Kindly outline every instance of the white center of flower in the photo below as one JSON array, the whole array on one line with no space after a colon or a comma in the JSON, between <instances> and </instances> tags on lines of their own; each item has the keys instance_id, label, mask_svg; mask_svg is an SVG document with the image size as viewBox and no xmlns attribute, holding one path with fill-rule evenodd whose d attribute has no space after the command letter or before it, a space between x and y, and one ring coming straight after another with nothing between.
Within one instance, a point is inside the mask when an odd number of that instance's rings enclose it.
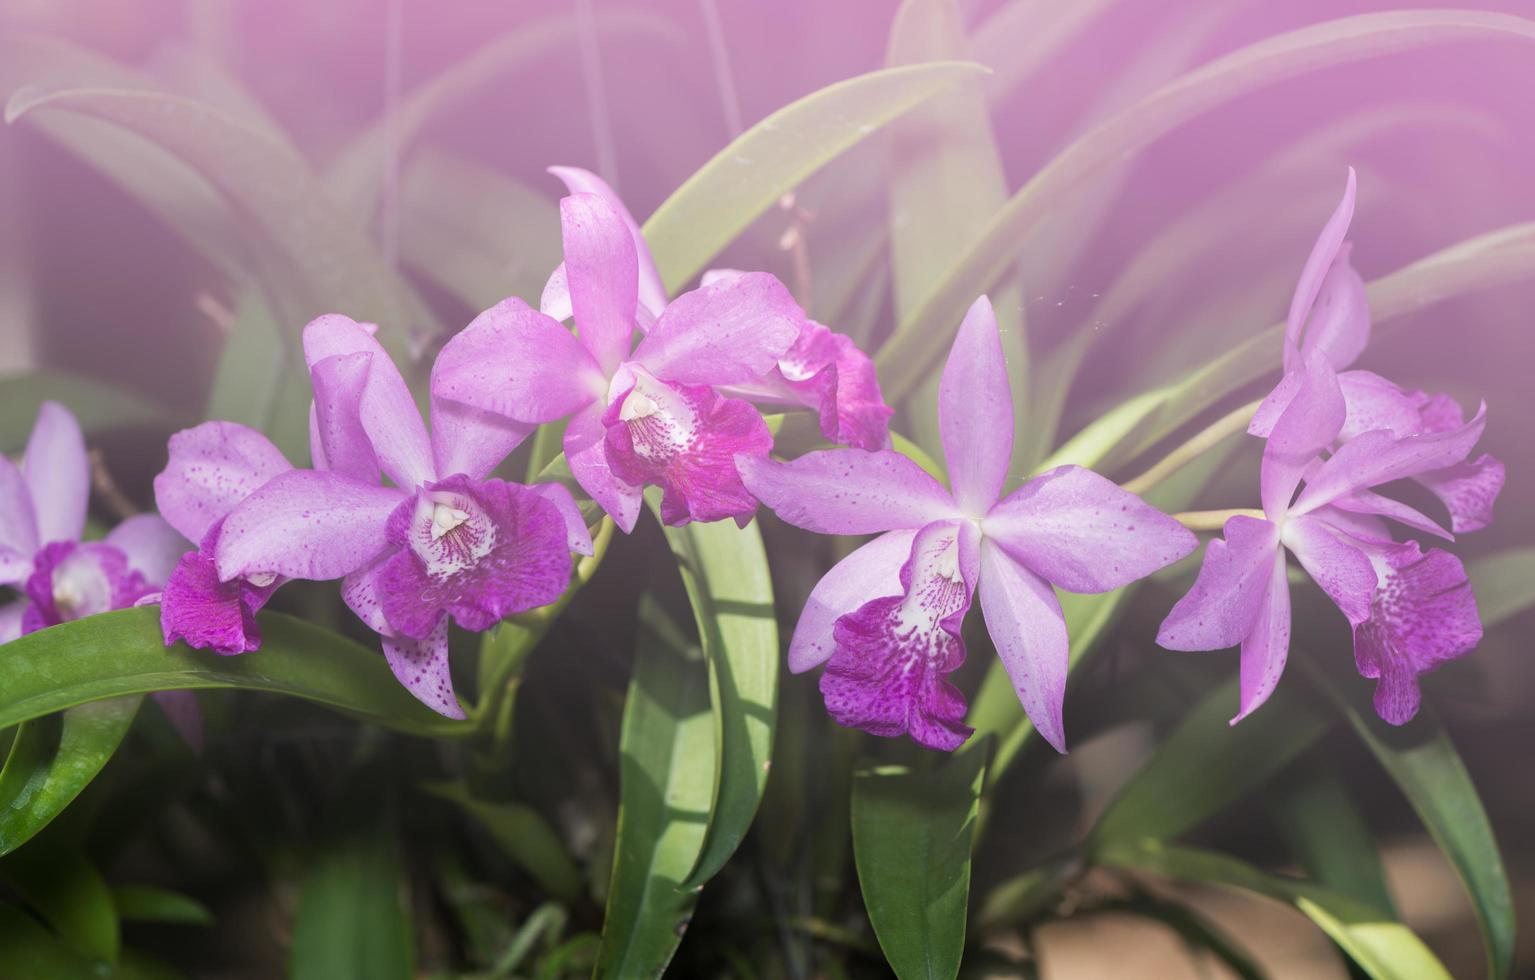
<instances>
[{"instance_id":1,"label":"white center of flower","mask_svg":"<svg viewBox=\"0 0 1535 980\"><path fill-rule=\"evenodd\" d=\"M652 416L659 410L659 406L654 399L637 391L632 391L625 400L620 410L620 421L627 423Z\"/></svg>"},{"instance_id":2,"label":"white center of flower","mask_svg":"<svg viewBox=\"0 0 1535 980\"><path fill-rule=\"evenodd\" d=\"M277 578L277 574L273 572L256 572L246 575L246 581L251 585L258 588L264 588L273 584Z\"/></svg>"},{"instance_id":3,"label":"white center of flower","mask_svg":"<svg viewBox=\"0 0 1535 980\"><path fill-rule=\"evenodd\" d=\"M431 527L431 536L434 541L438 540L467 521L470 516L467 512L448 504L440 503L434 503Z\"/></svg>"}]
</instances>

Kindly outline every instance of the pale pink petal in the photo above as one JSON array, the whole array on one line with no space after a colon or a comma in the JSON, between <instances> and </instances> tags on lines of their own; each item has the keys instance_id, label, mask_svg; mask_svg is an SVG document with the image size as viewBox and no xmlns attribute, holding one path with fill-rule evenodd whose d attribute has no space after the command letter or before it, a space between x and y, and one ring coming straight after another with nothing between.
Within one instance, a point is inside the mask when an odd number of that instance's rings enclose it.
<instances>
[{"instance_id":1,"label":"pale pink petal","mask_svg":"<svg viewBox=\"0 0 1535 980\"><path fill-rule=\"evenodd\" d=\"M25 599L20 599L0 606L0 644L8 643L20 637L23 631L23 618L29 604Z\"/></svg>"},{"instance_id":2,"label":"pale pink petal","mask_svg":"<svg viewBox=\"0 0 1535 980\"><path fill-rule=\"evenodd\" d=\"M643 501L643 486L619 480L609 465L606 447L607 428L603 421L604 411L600 403L594 403L572 417L565 431L564 449L572 475L585 492L613 519L620 530L627 534L633 530Z\"/></svg>"},{"instance_id":3,"label":"pale pink petal","mask_svg":"<svg viewBox=\"0 0 1535 980\"><path fill-rule=\"evenodd\" d=\"M1416 530L1449 540L1453 540L1453 535L1425 514L1407 505L1369 490L1358 490L1334 501L1326 509L1335 512L1339 511L1390 519Z\"/></svg>"},{"instance_id":4,"label":"pale pink petal","mask_svg":"<svg viewBox=\"0 0 1535 980\"><path fill-rule=\"evenodd\" d=\"M1505 479L1505 468L1503 463L1492 455L1484 454L1475 460L1420 474L1414 478L1438 497L1451 514L1451 527L1455 533L1467 533L1484 528L1492 522L1494 505L1504 485Z\"/></svg>"},{"instance_id":5,"label":"pale pink petal","mask_svg":"<svg viewBox=\"0 0 1535 980\"><path fill-rule=\"evenodd\" d=\"M1297 358L1302 340L1302 332L1328 272L1343 243L1353 216L1356 192L1356 178L1353 169L1349 169L1343 197L1316 240L1300 275L1290 304L1285 337L1286 371L1292 368L1291 360Z\"/></svg>"},{"instance_id":6,"label":"pale pink petal","mask_svg":"<svg viewBox=\"0 0 1535 980\"><path fill-rule=\"evenodd\" d=\"M595 194L604 199L625 223L633 239L638 260L638 304L653 317L659 317L667 304L668 294L639 225L613 189L598 176L581 168L562 166L552 166L547 171L563 182L571 194L582 193Z\"/></svg>"},{"instance_id":7,"label":"pale pink petal","mask_svg":"<svg viewBox=\"0 0 1535 980\"><path fill-rule=\"evenodd\" d=\"M1260 404L1249 424L1246 432L1256 437L1268 439L1274 427L1294 399L1305 377L1305 373L1298 370L1291 370L1286 373Z\"/></svg>"},{"instance_id":8,"label":"pale pink petal","mask_svg":"<svg viewBox=\"0 0 1535 980\"><path fill-rule=\"evenodd\" d=\"M448 399L527 423L544 423L566 417L603 395L608 380L590 354L565 327L513 297L486 311L447 343L433 367L431 385L434 402Z\"/></svg>"},{"instance_id":9,"label":"pale pink petal","mask_svg":"<svg viewBox=\"0 0 1535 980\"><path fill-rule=\"evenodd\" d=\"M1283 672L1288 656L1291 628L1291 606L1284 551L1281 549L1274 558L1251 629L1241 644L1239 713L1230 721L1233 725L1245 718L1264 703L1273 692Z\"/></svg>"},{"instance_id":10,"label":"pale pink petal","mask_svg":"<svg viewBox=\"0 0 1535 980\"><path fill-rule=\"evenodd\" d=\"M1314 352L1321 354L1337 370L1343 370L1356 360L1368 344L1371 330L1371 323L1364 282L1350 263L1351 244L1343 243L1324 279L1312 311L1301 347L1302 356Z\"/></svg>"},{"instance_id":11,"label":"pale pink petal","mask_svg":"<svg viewBox=\"0 0 1535 980\"><path fill-rule=\"evenodd\" d=\"M564 198L560 203L566 274L576 328L581 342L607 377L629 351L636 320L638 260L634 241L621 217L608 202L595 194L581 193Z\"/></svg>"},{"instance_id":12,"label":"pale pink petal","mask_svg":"<svg viewBox=\"0 0 1535 980\"><path fill-rule=\"evenodd\" d=\"M103 541L121 550L128 560L129 567L143 576L147 584L157 588L163 587L181 557L192 548L192 544L158 514L138 514L126 519L109 532Z\"/></svg>"},{"instance_id":13,"label":"pale pink petal","mask_svg":"<svg viewBox=\"0 0 1535 980\"><path fill-rule=\"evenodd\" d=\"M203 746L203 718L199 705L193 692L187 690L153 691L152 697L172 726L186 743L195 751L201 751Z\"/></svg>"},{"instance_id":14,"label":"pale pink petal","mask_svg":"<svg viewBox=\"0 0 1535 980\"><path fill-rule=\"evenodd\" d=\"M1161 625L1157 637L1158 644L1170 650L1219 650L1239 644L1252 631L1279 545L1279 529L1272 523L1245 516L1234 516L1225 523L1224 539L1214 539L1208 544L1202 566L1190 591L1175 605Z\"/></svg>"},{"instance_id":15,"label":"pale pink petal","mask_svg":"<svg viewBox=\"0 0 1535 980\"><path fill-rule=\"evenodd\" d=\"M200 543L210 528L247 497L277 475L293 468L279 450L263 434L235 422L211 421L174 434L169 441L169 458L166 468L154 479L155 502L162 516L187 539Z\"/></svg>"},{"instance_id":16,"label":"pale pink petal","mask_svg":"<svg viewBox=\"0 0 1535 980\"><path fill-rule=\"evenodd\" d=\"M341 595L348 608L369 628L382 635L392 635L393 631L384 616L382 609L378 581L380 573L393 554L393 550L388 550L369 563L345 576L342 581Z\"/></svg>"},{"instance_id":17,"label":"pale pink petal","mask_svg":"<svg viewBox=\"0 0 1535 980\"><path fill-rule=\"evenodd\" d=\"M432 433L435 467L445 476L463 474L478 479L486 477L509 456L538 426L532 424L516 422L503 416L442 398L434 398L432 404Z\"/></svg>"},{"instance_id":18,"label":"pale pink petal","mask_svg":"<svg viewBox=\"0 0 1535 980\"><path fill-rule=\"evenodd\" d=\"M630 360L667 381L692 384L731 384L753 380L773 369L798 337L806 316L782 282L768 273L751 273L718 281L681 295L666 308L657 323L636 348Z\"/></svg>"},{"instance_id":19,"label":"pale pink petal","mask_svg":"<svg viewBox=\"0 0 1535 980\"><path fill-rule=\"evenodd\" d=\"M1126 490L1090 470L1068 464L1033 478L992 508L982 523L984 533L1033 573L1070 592L1100 593L1121 587L1181 559L1197 548L1199 539L1187 528Z\"/></svg>"},{"instance_id":20,"label":"pale pink petal","mask_svg":"<svg viewBox=\"0 0 1535 980\"><path fill-rule=\"evenodd\" d=\"M1260 475L1261 500L1266 514L1275 517L1285 512L1304 473L1320 451L1332 444L1346 417L1346 408L1336 374L1323 357L1316 353L1305 356L1300 385L1294 397L1273 427L1263 454Z\"/></svg>"},{"instance_id":21,"label":"pale pink petal","mask_svg":"<svg viewBox=\"0 0 1535 980\"><path fill-rule=\"evenodd\" d=\"M1346 443L1310 478L1295 504L1294 513L1303 513L1332 502L1355 491L1447 468L1463 462L1481 435L1485 426L1485 408L1484 404L1473 420L1458 428L1446 431L1430 431L1399 439L1384 430L1365 433Z\"/></svg>"},{"instance_id":22,"label":"pale pink petal","mask_svg":"<svg viewBox=\"0 0 1535 980\"><path fill-rule=\"evenodd\" d=\"M0 454L0 584L8 584L29 573L33 555L40 547L29 487L21 471L4 454Z\"/></svg>"},{"instance_id":23,"label":"pale pink petal","mask_svg":"<svg viewBox=\"0 0 1535 980\"><path fill-rule=\"evenodd\" d=\"M1369 557L1354 544L1340 537L1328 524L1313 515L1288 521L1282 533L1283 544L1294 554L1310 577L1334 602L1353 625L1357 625L1369 617L1376 576Z\"/></svg>"},{"instance_id":24,"label":"pale pink petal","mask_svg":"<svg viewBox=\"0 0 1535 980\"><path fill-rule=\"evenodd\" d=\"M57 402L47 401L41 405L26 448L21 468L30 492L39 543L79 540L84 529L90 488L90 466L81 430L73 414Z\"/></svg>"},{"instance_id":25,"label":"pale pink petal","mask_svg":"<svg viewBox=\"0 0 1535 980\"><path fill-rule=\"evenodd\" d=\"M914 528L960 516L944 488L906 456L887 450L872 452L852 448L811 452L787 463L759 457L737 459L737 467L748 490L787 523L822 534L868 534L903 528Z\"/></svg>"},{"instance_id":26,"label":"pale pink petal","mask_svg":"<svg viewBox=\"0 0 1535 980\"><path fill-rule=\"evenodd\" d=\"M380 478L380 464L363 422L362 408L375 354L365 351L325 357L312 365L310 371L313 391L311 440L312 454L324 462L322 468L364 483L378 483Z\"/></svg>"},{"instance_id":27,"label":"pale pink petal","mask_svg":"<svg viewBox=\"0 0 1535 980\"><path fill-rule=\"evenodd\" d=\"M216 559L221 580L265 574L316 580L338 579L368 563L386 547L385 525L391 512L406 496L398 489L365 484L328 472L293 470L277 476L236 508L226 518L218 541Z\"/></svg>"},{"instance_id":28,"label":"pale pink petal","mask_svg":"<svg viewBox=\"0 0 1535 980\"><path fill-rule=\"evenodd\" d=\"M307 365L312 368L327 357L365 352L372 355L366 384L359 403L361 422L385 474L400 487L410 489L434 477L431 448L426 429L411 392L393 361L365 327L346 317L332 314L318 318L305 327L303 341Z\"/></svg>"},{"instance_id":29,"label":"pale pink petal","mask_svg":"<svg viewBox=\"0 0 1535 980\"><path fill-rule=\"evenodd\" d=\"M449 661L448 620L444 615L438 625L425 640L419 641L403 638L382 637L382 644L386 659L394 675L409 692L429 708L449 718L462 720L467 717L454 692Z\"/></svg>"},{"instance_id":30,"label":"pale pink petal","mask_svg":"<svg viewBox=\"0 0 1535 980\"><path fill-rule=\"evenodd\" d=\"M589 529L577 503L568 488L561 484L549 483L530 484L527 489L552 503L558 509L567 528L567 543L570 550L578 554L589 556L594 554L594 548Z\"/></svg>"},{"instance_id":31,"label":"pale pink petal","mask_svg":"<svg viewBox=\"0 0 1535 980\"><path fill-rule=\"evenodd\" d=\"M980 296L968 310L954 340L940 382L938 408L941 438L956 506L965 513L979 518L1000 498L1011 460L1014 436L1012 396L995 315L988 297Z\"/></svg>"},{"instance_id":32,"label":"pale pink petal","mask_svg":"<svg viewBox=\"0 0 1535 980\"><path fill-rule=\"evenodd\" d=\"M1346 442L1368 431L1387 430L1399 437L1416 434L1421 429L1420 410L1426 397L1420 392L1410 392L1371 371L1354 370L1341 373L1338 378L1346 406L1346 420L1337 438Z\"/></svg>"},{"instance_id":33,"label":"pale pink petal","mask_svg":"<svg viewBox=\"0 0 1535 980\"><path fill-rule=\"evenodd\" d=\"M824 663L834 652L834 624L839 617L878 597L896 595L901 592L900 572L911 551L916 530L904 529L887 532L853 551L830 569L813 588L800 615L789 645L788 664L792 672L800 674Z\"/></svg>"},{"instance_id":34,"label":"pale pink petal","mask_svg":"<svg viewBox=\"0 0 1535 980\"><path fill-rule=\"evenodd\" d=\"M572 319L574 314L565 266L562 261L550 275L541 294L539 308L540 312L553 319L562 322Z\"/></svg>"},{"instance_id":35,"label":"pale pink petal","mask_svg":"<svg viewBox=\"0 0 1535 980\"><path fill-rule=\"evenodd\" d=\"M980 600L988 632L1023 708L1036 729L1056 751L1065 753L1063 706L1069 662L1069 642L1063 613L1052 587L1016 562L994 542L985 539L981 546Z\"/></svg>"}]
</instances>

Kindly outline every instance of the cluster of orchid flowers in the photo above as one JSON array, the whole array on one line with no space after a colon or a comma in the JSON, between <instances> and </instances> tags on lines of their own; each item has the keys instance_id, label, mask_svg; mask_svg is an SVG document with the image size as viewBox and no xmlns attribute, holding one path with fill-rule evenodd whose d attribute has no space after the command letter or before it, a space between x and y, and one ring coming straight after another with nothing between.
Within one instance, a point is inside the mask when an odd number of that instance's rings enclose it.
<instances>
[{"instance_id":1,"label":"cluster of orchid flowers","mask_svg":"<svg viewBox=\"0 0 1535 980\"><path fill-rule=\"evenodd\" d=\"M582 170L554 168L570 193L560 204L564 256L535 309L513 297L484 312L445 345L430 372L430 429L397 367L366 325L332 314L307 325L302 342L311 380L310 469L296 467L261 433L215 420L174 435L154 492L160 514L131 517L99 541L81 542L91 475L79 426L63 407L44 405L20 468L0 456L0 581L23 595L0 610L0 642L81 616L158 601L165 641L232 655L260 648L257 612L286 580L340 580L342 600L377 635L394 676L420 701L447 717L464 718L448 665L449 621L470 632L556 601L570 584L574 556L594 553L588 519L564 483L510 483L491 474L538 426L564 421L563 451L573 482L626 534L636 525L646 486L660 487L663 522L751 521L760 501L791 525L826 535L878 535L831 568L811 592L788 647L791 671L826 666L819 683L828 711L840 724L951 751L968 739L965 696L946 679L966 658L961 626L978 589L986 627L1027 714L1049 743L1063 751L1069 636L1055 589L1092 594L1120 588L1190 555L1199 540L1183 523L1087 468L1062 465L1005 494L1014 439L1012 397L989 300L978 298L960 326L941 379L938 414L949 487L890 446L889 417L870 359L847 338L809 319L780 281L767 273L709 272L699 288L670 300L636 223L604 182ZM1373 488L1411 476L1441 496L1456 533L1485 526L1504 473L1490 456L1467 462L1486 413L1466 423L1453 400L1404 390L1370 372L1344 371L1368 342L1369 312L1343 240L1353 211L1354 174L1308 260L1290 309L1282 379L1249 428L1265 440L1259 511L1234 514L1208 549L1194 586L1162 624L1158 642L1177 651L1241 647L1241 718L1257 708L1276 686L1290 643L1287 549L1351 621L1359 673L1377 680L1378 713L1399 725L1418 709L1418 674L1473 648L1481 634L1462 564L1449 553L1393 541L1385 519L1448 539L1450 531ZM832 448L776 462L773 433L753 403L810 407Z\"/></svg>"}]
</instances>

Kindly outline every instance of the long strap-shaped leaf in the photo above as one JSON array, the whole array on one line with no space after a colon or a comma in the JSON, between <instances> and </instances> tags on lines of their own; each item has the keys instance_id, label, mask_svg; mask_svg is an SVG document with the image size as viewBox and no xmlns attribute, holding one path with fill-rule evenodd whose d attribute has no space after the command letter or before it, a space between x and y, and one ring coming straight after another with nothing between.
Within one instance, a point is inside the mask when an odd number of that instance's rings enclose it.
<instances>
[{"instance_id":1,"label":"long strap-shaped leaf","mask_svg":"<svg viewBox=\"0 0 1535 980\"><path fill-rule=\"evenodd\" d=\"M902 980L951 980L958 974L965 941L971 865L971 848L990 744L984 739L935 768L920 771L900 765L866 768L854 777L851 814L855 862L864 903L881 948L895 974Z\"/></svg>"},{"instance_id":2,"label":"long strap-shaped leaf","mask_svg":"<svg viewBox=\"0 0 1535 980\"><path fill-rule=\"evenodd\" d=\"M959 81L985 70L970 63L935 63L869 73L831 85L778 110L736 138L678 188L644 224L644 233L669 292L674 292L705 268L708 262L778 200L816 170L896 118Z\"/></svg>"},{"instance_id":3,"label":"long strap-shaped leaf","mask_svg":"<svg viewBox=\"0 0 1535 980\"><path fill-rule=\"evenodd\" d=\"M85 704L63 711L60 716L27 720L19 728L0 778L0 855L8 854L31 838L69 805L102 769L116 751L135 718L142 698L136 695Z\"/></svg>"},{"instance_id":4,"label":"long strap-shaped leaf","mask_svg":"<svg viewBox=\"0 0 1535 980\"><path fill-rule=\"evenodd\" d=\"M926 302L902 323L876 359L885 396L894 401L911 392L946 350L968 305L1004 274L1021 240L1047 215L1064 193L1130 152L1145 146L1202 113L1271 83L1319 69L1420 46L1450 41L1504 36L1535 40L1535 22L1508 15L1454 10L1446 11L1400 11L1348 17L1271 37L1225 56L1169 84L1080 138L1038 172L1010 201Z\"/></svg>"},{"instance_id":5,"label":"long strap-shaped leaf","mask_svg":"<svg viewBox=\"0 0 1535 980\"><path fill-rule=\"evenodd\" d=\"M1217 885L1251 892L1294 905L1329 936L1368 975L1376 980L1449 980L1450 975L1426 945L1411 930L1368 905L1309 883L1267 874L1235 858L1209 851L1146 840L1117 845L1100 855L1107 865L1150 873L1190 883Z\"/></svg>"},{"instance_id":6,"label":"long strap-shaped leaf","mask_svg":"<svg viewBox=\"0 0 1535 980\"><path fill-rule=\"evenodd\" d=\"M683 886L703 850L714 794L715 725L709 697L707 672L700 651L688 644L678 628L646 597L640 608L642 626L620 734L620 802L616 843L596 976L604 978L659 977L674 954L698 899L699 889Z\"/></svg>"},{"instance_id":7,"label":"long strap-shaped leaf","mask_svg":"<svg viewBox=\"0 0 1535 980\"><path fill-rule=\"evenodd\" d=\"M689 887L701 885L716 874L739 845L754 818L766 786L776 728L779 646L770 575L758 525L737 528L731 521L665 528L666 537L676 558L693 611L708 666L715 727L715 789L704 846L687 881ZM654 511L658 494L647 495Z\"/></svg>"},{"instance_id":8,"label":"long strap-shaped leaf","mask_svg":"<svg viewBox=\"0 0 1535 980\"><path fill-rule=\"evenodd\" d=\"M301 697L399 731L432 736L468 735L472 726L436 715L409 695L389 671L382 655L339 635L296 618L270 612L260 615L264 647L256 654L228 658L178 645L167 649L161 636L158 607L144 607L102 614L38 631L7 644L0 662L0 728L85 703L119 696L164 690L230 688L271 692Z\"/></svg>"}]
</instances>

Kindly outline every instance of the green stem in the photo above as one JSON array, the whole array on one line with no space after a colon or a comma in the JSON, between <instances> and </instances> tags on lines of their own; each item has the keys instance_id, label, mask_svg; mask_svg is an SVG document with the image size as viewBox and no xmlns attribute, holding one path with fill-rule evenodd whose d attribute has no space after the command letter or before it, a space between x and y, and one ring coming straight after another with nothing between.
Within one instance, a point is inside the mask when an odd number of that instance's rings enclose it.
<instances>
[{"instance_id":1,"label":"green stem","mask_svg":"<svg viewBox=\"0 0 1535 980\"><path fill-rule=\"evenodd\" d=\"M1138 495L1143 495L1173 475L1179 470L1215 447L1229 437L1245 430L1261 402L1257 401L1241 406L1216 421L1179 446L1141 475L1123 483L1123 488Z\"/></svg>"},{"instance_id":2,"label":"green stem","mask_svg":"<svg viewBox=\"0 0 1535 980\"><path fill-rule=\"evenodd\" d=\"M1200 531L1220 530L1228 519L1237 516L1247 516L1262 520L1266 519L1262 510L1249 508L1236 508L1234 509L1182 512L1171 516L1191 530Z\"/></svg>"}]
</instances>

